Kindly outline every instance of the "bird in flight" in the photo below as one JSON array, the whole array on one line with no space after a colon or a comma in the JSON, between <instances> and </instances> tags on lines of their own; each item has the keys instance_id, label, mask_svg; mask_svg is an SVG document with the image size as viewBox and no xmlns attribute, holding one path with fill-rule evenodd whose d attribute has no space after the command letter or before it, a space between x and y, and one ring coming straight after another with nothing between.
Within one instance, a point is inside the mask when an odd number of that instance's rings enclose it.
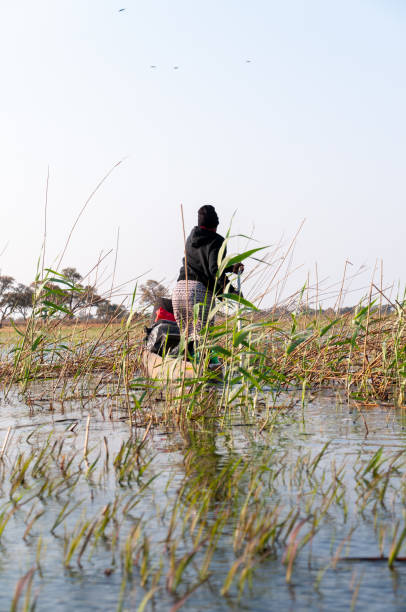
<instances>
[{"instance_id":1,"label":"bird in flight","mask_svg":"<svg viewBox=\"0 0 406 612\"><path fill-rule=\"evenodd\" d=\"M156 67L156 65L150 65L151 70L152 69L155 69Z\"/></svg>"},{"instance_id":2,"label":"bird in flight","mask_svg":"<svg viewBox=\"0 0 406 612\"><path fill-rule=\"evenodd\" d=\"M174 66L173 68L174 70L178 70L179 68L179 66Z\"/></svg>"},{"instance_id":3,"label":"bird in flight","mask_svg":"<svg viewBox=\"0 0 406 612\"><path fill-rule=\"evenodd\" d=\"M248 59L247 58L246 63L251 63L251 61L252 60Z\"/></svg>"},{"instance_id":4,"label":"bird in flight","mask_svg":"<svg viewBox=\"0 0 406 612\"><path fill-rule=\"evenodd\" d=\"M121 8L121 10L120 8L118 12L122 12L126 10L126 8Z\"/></svg>"}]
</instances>

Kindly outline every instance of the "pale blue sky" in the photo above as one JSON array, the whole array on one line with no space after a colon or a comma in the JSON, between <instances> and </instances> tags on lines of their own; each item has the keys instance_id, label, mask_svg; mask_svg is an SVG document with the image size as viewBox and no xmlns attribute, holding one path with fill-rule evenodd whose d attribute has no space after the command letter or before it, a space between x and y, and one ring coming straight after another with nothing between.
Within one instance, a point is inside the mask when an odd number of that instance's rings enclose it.
<instances>
[{"instance_id":1,"label":"pale blue sky","mask_svg":"<svg viewBox=\"0 0 406 612\"><path fill-rule=\"evenodd\" d=\"M303 218L307 220L297 242L293 266L303 264L288 288L299 286L318 262L319 276L339 280L347 257L357 267L367 265L365 285L377 259L383 259L386 280L405 282L403 244L405 209L406 8L400 0L303 1L243 0L36 0L3 1L0 25L0 168L1 227L0 250L9 243L0 260L1 271L28 283L33 277L42 239L45 184L48 164L50 168L47 262L51 266L61 249L78 211L97 182L115 162L126 157L93 200L75 232L64 261L85 273L95 264L100 253L115 247L118 226L121 232L115 282L121 283L150 269L146 277L174 281L183 255L180 203L184 206L187 233L194 224L198 206L212 202L218 209L223 233L235 209L234 232L253 233L262 244L288 243ZM232 250L246 245L239 239ZM112 271L113 254L106 263Z\"/></svg>"}]
</instances>

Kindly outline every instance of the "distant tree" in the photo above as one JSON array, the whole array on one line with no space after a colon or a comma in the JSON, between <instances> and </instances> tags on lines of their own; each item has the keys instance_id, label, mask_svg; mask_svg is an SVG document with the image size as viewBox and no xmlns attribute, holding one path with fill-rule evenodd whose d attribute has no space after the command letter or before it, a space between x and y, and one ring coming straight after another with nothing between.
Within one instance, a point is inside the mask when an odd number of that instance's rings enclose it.
<instances>
[{"instance_id":1,"label":"distant tree","mask_svg":"<svg viewBox=\"0 0 406 612\"><path fill-rule=\"evenodd\" d=\"M158 299L165 297L169 297L169 292L167 288L163 285L157 281L151 279L147 280L145 284L141 286L141 303L147 306L154 306Z\"/></svg>"},{"instance_id":2,"label":"distant tree","mask_svg":"<svg viewBox=\"0 0 406 612\"><path fill-rule=\"evenodd\" d=\"M68 268L64 268L61 272L66 279L68 279L71 283L75 285L80 283L83 279L83 278L76 268L72 267L66 267Z\"/></svg>"},{"instance_id":3,"label":"distant tree","mask_svg":"<svg viewBox=\"0 0 406 612\"><path fill-rule=\"evenodd\" d=\"M62 286L65 294L65 305L72 313L78 306L83 305L83 288L80 283L83 278L76 268L72 267L66 267L61 272L67 281L70 282L73 287L69 288Z\"/></svg>"},{"instance_id":4,"label":"distant tree","mask_svg":"<svg viewBox=\"0 0 406 612\"><path fill-rule=\"evenodd\" d=\"M10 311L9 316L14 313L18 313L23 317L24 321L26 320L29 312L32 307L33 297L33 289L23 284L19 283L17 286L8 293L8 299L10 306Z\"/></svg>"},{"instance_id":5,"label":"distant tree","mask_svg":"<svg viewBox=\"0 0 406 612\"><path fill-rule=\"evenodd\" d=\"M60 316L66 316L68 310L70 318L78 317L86 319L91 315L91 310L96 307L100 303L102 299L94 286L81 284L82 277L75 267L69 267L63 269L60 274L55 274L43 285L41 280L34 282L32 286L34 290L40 286L42 287L40 299L44 305L44 317L50 312L55 314L59 307L63 307L60 311Z\"/></svg>"},{"instance_id":6,"label":"distant tree","mask_svg":"<svg viewBox=\"0 0 406 612\"><path fill-rule=\"evenodd\" d=\"M52 310L53 310L52 305L60 306L64 307L66 302L66 293L58 283L46 282L43 286L41 281L34 281L30 287L37 295L36 300L38 306L42 305L43 310L42 315L45 319ZM36 293L41 289L40 294Z\"/></svg>"},{"instance_id":7,"label":"distant tree","mask_svg":"<svg viewBox=\"0 0 406 612\"><path fill-rule=\"evenodd\" d=\"M99 301L97 305L97 317L100 321L107 322L113 318L118 321L123 319L128 315L128 311L121 305L113 304L108 301L109 300L104 299Z\"/></svg>"},{"instance_id":8,"label":"distant tree","mask_svg":"<svg viewBox=\"0 0 406 612\"><path fill-rule=\"evenodd\" d=\"M38 304L43 304L43 316L46 317L50 314L55 315L59 312L58 316L64 316L70 312L70 317L73 318L73 312L79 303L82 303L84 290L78 281L82 278L75 268L65 268L61 273L48 276L45 280L38 279L31 284L32 290L41 293L37 296Z\"/></svg>"},{"instance_id":9,"label":"distant tree","mask_svg":"<svg viewBox=\"0 0 406 612\"><path fill-rule=\"evenodd\" d=\"M12 313L13 304L10 298L12 293L14 289L14 278L10 276L2 275L0 277L0 329L3 325L4 320Z\"/></svg>"},{"instance_id":10,"label":"distant tree","mask_svg":"<svg viewBox=\"0 0 406 612\"><path fill-rule=\"evenodd\" d=\"M352 306L348 306L346 307L341 307L338 311L339 314L343 314L352 313L354 312L354 307Z\"/></svg>"},{"instance_id":11,"label":"distant tree","mask_svg":"<svg viewBox=\"0 0 406 612\"><path fill-rule=\"evenodd\" d=\"M86 307L92 308L97 306L103 299L97 292L96 288L93 286L87 285L83 287L81 299L81 304Z\"/></svg>"},{"instance_id":12,"label":"distant tree","mask_svg":"<svg viewBox=\"0 0 406 612\"><path fill-rule=\"evenodd\" d=\"M75 316L82 320L86 320L93 317L93 313L95 312L98 318L98 306L103 303L104 299L100 296L94 286L87 285L82 287L81 294L76 296L75 303L73 307L75 314Z\"/></svg>"}]
</instances>

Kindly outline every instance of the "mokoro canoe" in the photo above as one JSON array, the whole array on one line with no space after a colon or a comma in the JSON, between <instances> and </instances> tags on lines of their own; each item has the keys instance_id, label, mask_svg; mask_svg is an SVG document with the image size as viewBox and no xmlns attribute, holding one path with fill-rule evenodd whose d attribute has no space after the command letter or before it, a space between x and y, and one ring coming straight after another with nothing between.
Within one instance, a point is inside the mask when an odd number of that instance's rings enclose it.
<instances>
[{"instance_id":1,"label":"mokoro canoe","mask_svg":"<svg viewBox=\"0 0 406 612\"><path fill-rule=\"evenodd\" d=\"M191 362L185 361L183 359L167 357L163 358L159 355L146 350L144 350L142 354L142 362L143 368L147 377L154 379L169 381L174 381L186 378L193 378L197 375Z\"/></svg>"},{"instance_id":2,"label":"mokoro canoe","mask_svg":"<svg viewBox=\"0 0 406 612\"><path fill-rule=\"evenodd\" d=\"M149 378L169 382L174 382L184 379L189 379L196 378L199 374L196 367L193 363L177 358L167 356L164 358L145 349L142 354L142 364L145 375ZM218 382L222 380L223 376L221 364L210 367L210 378L214 382Z\"/></svg>"}]
</instances>

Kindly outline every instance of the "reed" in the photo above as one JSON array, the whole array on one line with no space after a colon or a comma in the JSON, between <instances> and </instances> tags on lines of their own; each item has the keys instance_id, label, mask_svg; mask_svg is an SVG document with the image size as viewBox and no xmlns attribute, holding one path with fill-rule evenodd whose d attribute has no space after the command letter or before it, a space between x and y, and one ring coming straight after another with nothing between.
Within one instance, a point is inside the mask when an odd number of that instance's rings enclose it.
<instances>
[{"instance_id":1,"label":"reed","mask_svg":"<svg viewBox=\"0 0 406 612\"><path fill-rule=\"evenodd\" d=\"M406 375L405 329L405 299L390 302L392 310L387 312L376 305L378 297L382 300L382 292L371 284L368 295L354 312L310 315L303 305L303 287L296 295L296 309L290 312L277 306L265 312L258 310L256 304L226 292L221 303L213 304L208 326L203 332L201 345L194 363L196 376L186 386L184 376L174 380L170 376L165 380L166 404L176 410L178 419L191 418L196 411L199 415L205 385L216 381L216 374L208 366L209 359L216 354L221 360L225 383L221 391L221 405L225 408L239 400L244 404L249 403L252 389L270 388L276 393L299 385L305 398L305 391L339 386L346 389L348 398L366 402L394 402L399 406L403 404ZM6 394L16 382L26 394L37 381L47 381L47 392L56 401L75 396L83 401L100 394L109 386L109 394L119 397L121 406L125 401L130 422L134 415L134 407L141 413L141 403L151 399L155 391L161 393L162 387L140 378L144 318L134 316L134 303L127 321L107 323L98 327L90 324L67 326L73 315L55 299L82 289L61 274L46 269L45 277L37 279L31 316L25 328L15 329L16 341L11 344L0 365L3 384ZM251 256L256 248L236 257L225 258L219 269ZM185 353L181 350L178 361L181 366ZM143 394L133 393L134 388L141 389L144 384Z\"/></svg>"},{"instance_id":2,"label":"reed","mask_svg":"<svg viewBox=\"0 0 406 612\"><path fill-rule=\"evenodd\" d=\"M335 440L323 440L316 450L309 450L300 436L288 445L278 443L278 431L299 421L304 438L307 405L320 389L342 392L344 404L369 440L367 407L379 405L383 409L403 406L406 368L404 302L400 300L389 314L376 306L377 292L373 286L356 312L309 315L306 310L261 312L255 303L225 295L222 306L213 306L213 316L192 365L195 377L169 376L163 380L147 379L141 367L143 319L132 312L127 321L102 325L66 325L71 315L58 309L47 292L47 280L59 281L60 291L73 290L62 276L48 271L38 284L32 316L25 329L19 329L0 365L4 395L9 402L18 393L37 422L20 425L29 429L28 435L6 424L0 460L0 484L3 500L0 510L0 539L5 551L14 551L15 532L27 551L27 565L16 585L11 609L18 610L25 591L25 609L35 606L34 581L45 585L50 564L59 559L61 569L74 580L73 568L82 577L103 564L106 580L111 578L118 608L143 609L163 601L175 611L199 591L212 592L235 605L254 587L256 573L281 567L287 584L294 584L297 568L314 564L313 551L327 535L331 538L331 552L316 569L315 588L322 589L325 574L352 558L346 552L360 524L376 547L376 556L390 568L402 563L406 531L399 517L406 499L405 462L403 451L363 447L354 458L335 458ZM213 355L220 357L223 381L208 366ZM351 592L354 606L365 582L358 579ZM170 459L163 463L160 440L165 438ZM302 289L297 296L299 302L306 299Z\"/></svg>"}]
</instances>

